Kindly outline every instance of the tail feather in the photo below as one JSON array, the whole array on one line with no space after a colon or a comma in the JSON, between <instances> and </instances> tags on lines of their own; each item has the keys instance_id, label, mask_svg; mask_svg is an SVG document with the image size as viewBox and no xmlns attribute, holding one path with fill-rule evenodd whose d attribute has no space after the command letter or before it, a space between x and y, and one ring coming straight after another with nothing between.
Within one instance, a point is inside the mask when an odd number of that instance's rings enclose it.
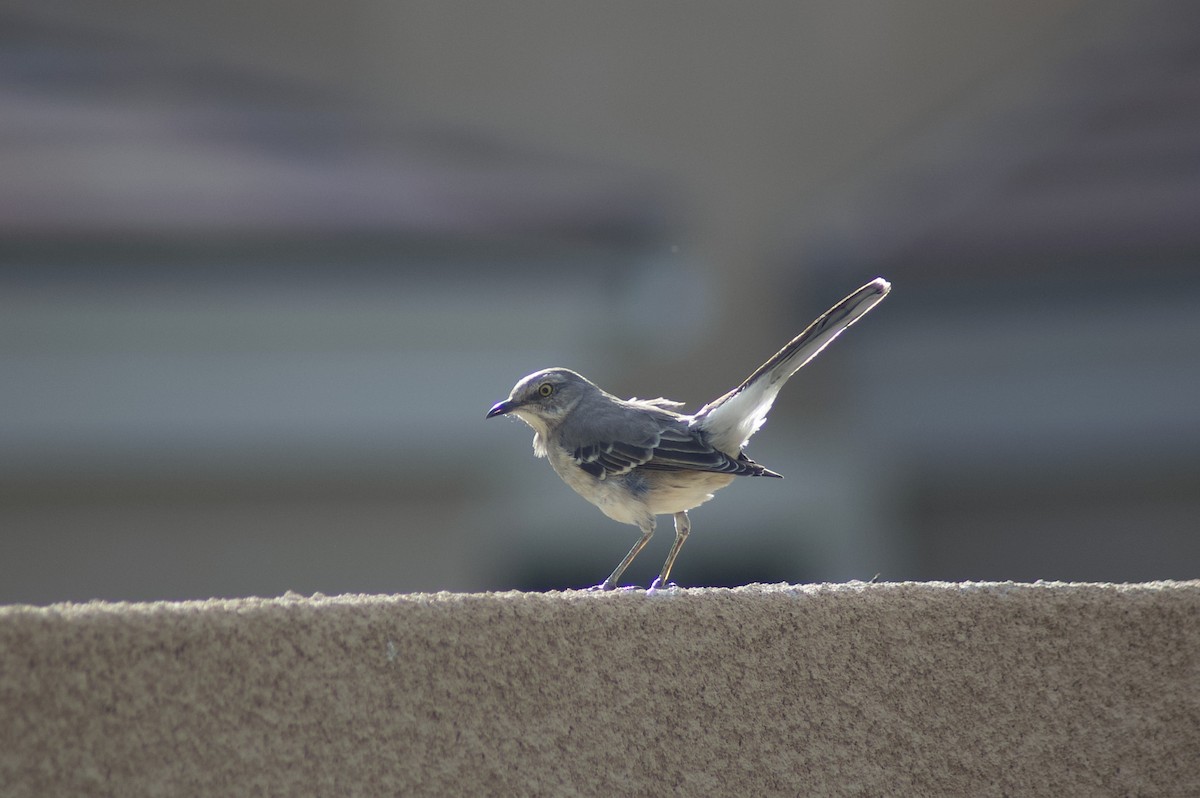
<instances>
[{"instance_id":1,"label":"tail feather","mask_svg":"<svg viewBox=\"0 0 1200 798\"><path fill-rule=\"evenodd\" d=\"M836 304L763 364L735 389L702 408L694 417L716 447L730 453L738 452L762 425L783 384L845 330L875 306L890 290L890 284L882 278L876 278Z\"/></svg>"}]
</instances>

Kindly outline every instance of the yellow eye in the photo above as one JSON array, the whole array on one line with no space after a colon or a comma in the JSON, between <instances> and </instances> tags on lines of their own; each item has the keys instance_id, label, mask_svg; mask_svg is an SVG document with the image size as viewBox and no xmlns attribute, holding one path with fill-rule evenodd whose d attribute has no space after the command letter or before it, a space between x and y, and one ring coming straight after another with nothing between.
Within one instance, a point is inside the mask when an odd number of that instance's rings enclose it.
<instances>
[{"instance_id":1,"label":"yellow eye","mask_svg":"<svg viewBox=\"0 0 1200 798\"><path fill-rule=\"evenodd\" d=\"M553 385L549 383L542 383L538 389L538 393L543 397L549 397L553 393L554 389Z\"/></svg>"}]
</instances>

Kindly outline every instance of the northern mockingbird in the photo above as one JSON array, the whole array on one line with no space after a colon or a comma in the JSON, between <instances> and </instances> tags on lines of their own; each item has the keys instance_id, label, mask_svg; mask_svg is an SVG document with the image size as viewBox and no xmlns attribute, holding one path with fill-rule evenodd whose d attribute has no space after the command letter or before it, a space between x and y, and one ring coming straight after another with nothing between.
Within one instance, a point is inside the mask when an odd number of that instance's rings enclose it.
<instances>
[{"instance_id":1,"label":"northern mockingbird","mask_svg":"<svg viewBox=\"0 0 1200 798\"><path fill-rule=\"evenodd\" d=\"M749 459L743 450L751 436L761 427L783 383L875 305L891 290L888 281L878 277L833 306L732 390L689 416L673 410L683 404L664 399L621 399L606 392L576 372L563 368L542 369L519 380L506 400L493 405L485 417L513 414L534 429L533 452L546 458L565 483L615 521L636 525L642 535L599 588L609 591L653 536L657 514L674 514L675 540L652 590L667 585L669 573L691 529L687 511L712 498L713 493L740 476L782 476Z\"/></svg>"}]
</instances>

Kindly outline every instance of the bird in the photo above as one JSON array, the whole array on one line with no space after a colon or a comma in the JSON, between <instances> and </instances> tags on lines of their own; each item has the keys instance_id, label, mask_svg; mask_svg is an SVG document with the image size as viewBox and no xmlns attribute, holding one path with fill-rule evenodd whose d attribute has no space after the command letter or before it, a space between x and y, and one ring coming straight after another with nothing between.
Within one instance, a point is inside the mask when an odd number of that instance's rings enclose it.
<instances>
[{"instance_id":1,"label":"bird","mask_svg":"<svg viewBox=\"0 0 1200 798\"><path fill-rule=\"evenodd\" d=\"M613 590L626 570L653 537L657 515L673 515L676 536L663 566L649 591L672 586L668 576L692 528L688 511L711 499L714 493L741 476L778 478L782 476L749 458L743 449L762 426L784 382L889 294L891 284L880 276L832 306L733 389L688 415L678 411L684 404L666 399L620 399L576 372L562 367L543 368L519 379L505 400L495 403L484 417L513 416L532 427L534 455L544 458L567 485L614 521L637 526L642 535L608 577L593 589Z\"/></svg>"}]
</instances>

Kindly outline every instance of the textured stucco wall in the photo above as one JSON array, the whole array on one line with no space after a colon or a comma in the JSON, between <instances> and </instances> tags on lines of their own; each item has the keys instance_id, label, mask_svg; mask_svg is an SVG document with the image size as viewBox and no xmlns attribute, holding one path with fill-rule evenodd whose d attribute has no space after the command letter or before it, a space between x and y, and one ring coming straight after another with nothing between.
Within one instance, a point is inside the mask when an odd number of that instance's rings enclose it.
<instances>
[{"instance_id":1,"label":"textured stucco wall","mask_svg":"<svg viewBox=\"0 0 1200 798\"><path fill-rule=\"evenodd\" d=\"M1200 784L1200 581L1130 585L1060 584L858 584L677 590L670 592L292 597L169 604L89 604L0 608L0 780L4 795L586 795L595 794L1016 795L1183 795Z\"/></svg>"}]
</instances>

